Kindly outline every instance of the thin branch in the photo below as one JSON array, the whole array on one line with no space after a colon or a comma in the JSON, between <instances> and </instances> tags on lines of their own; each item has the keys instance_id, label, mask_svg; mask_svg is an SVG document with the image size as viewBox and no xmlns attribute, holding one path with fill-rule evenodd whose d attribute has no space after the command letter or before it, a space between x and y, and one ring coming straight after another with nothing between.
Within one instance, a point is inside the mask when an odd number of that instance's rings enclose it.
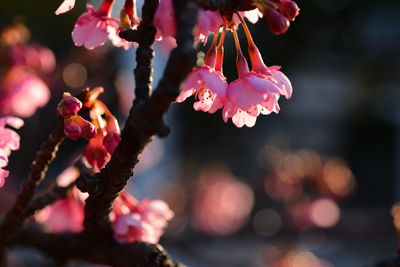
<instances>
[{"instance_id":1,"label":"thin branch","mask_svg":"<svg viewBox=\"0 0 400 267\"><path fill-rule=\"evenodd\" d=\"M114 266L151 267L183 267L183 265L171 259L167 252L159 245L154 245L140 242L132 243L125 243L121 244L116 242L104 243L95 242L83 233L50 234L35 230L27 229L21 229L10 242L14 245L21 245L36 248L60 261L65 261L73 259L79 259L98 264L106 264Z\"/></svg>"},{"instance_id":2,"label":"thin branch","mask_svg":"<svg viewBox=\"0 0 400 267\"><path fill-rule=\"evenodd\" d=\"M154 135L159 133L165 126L162 120L162 116L179 94L179 88L180 84L192 69L196 61L196 52L193 46L193 36L192 31L195 25L197 14L197 6L195 1L187 0L178 0L174 1L175 11L177 15L177 47L172 51L162 78L157 88L150 98L134 105L131 110L126 124L121 134L121 141L110 161L97 177L98 183L94 182L90 187L86 186L90 178L78 179L77 186L83 191L89 191L89 196L86 201L85 212L85 230L89 232L94 239L112 239L112 232L108 216L113 202L133 174L133 170L144 148L151 140Z\"/></svg>"},{"instance_id":3,"label":"thin branch","mask_svg":"<svg viewBox=\"0 0 400 267\"><path fill-rule=\"evenodd\" d=\"M28 217L32 215L37 211L42 209L48 205L52 204L58 200L66 197L67 193L75 186L75 180L68 185L64 187L59 186L55 184L46 192L34 198L28 208L27 208L25 216Z\"/></svg>"},{"instance_id":4,"label":"thin branch","mask_svg":"<svg viewBox=\"0 0 400 267\"><path fill-rule=\"evenodd\" d=\"M197 0L199 6L205 9L210 10L214 10L214 11L218 10L223 14L232 14L238 11L245 11L254 9L256 7L253 0Z\"/></svg>"}]
</instances>

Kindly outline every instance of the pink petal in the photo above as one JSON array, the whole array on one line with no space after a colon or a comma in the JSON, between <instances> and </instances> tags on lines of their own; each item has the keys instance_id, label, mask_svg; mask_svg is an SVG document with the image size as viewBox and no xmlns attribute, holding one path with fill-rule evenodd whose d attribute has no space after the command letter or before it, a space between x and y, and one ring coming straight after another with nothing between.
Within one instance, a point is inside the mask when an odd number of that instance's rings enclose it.
<instances>
[{"instance_id":1,"label":"pink petal","mask_svg":"<svg viewBox=\"0 0 400 267\"><path fill-rule=\"evenodd\" d=\"M247 112L240 110L232 117L232 122L239 128L240 128L245 125L248 127L252 127L255 125L257 116L252 116L247 113Z\"/></svg>"},{"instance_id":2,"label":"pink petal","mask_svg":"<svg viewBox=\"0 0 400 267\"><path fill-rule=\"evenodd\" d=\"M4 170L0 168L0 187L3 187L5 183L5 179L9 176L9 171L5 170Z\"/></svg>"},{"instance_id":3,"label":"pink petal","mask_svg":"<svg viewBox=\"0 0 400 267\"><path fill-rule=\"evenodd\" d=\"M103 22L98 18L94 17L88 21L84 24L75 24L75 27L72 33L72 37L74 42L76 46L80 46L84 45L88 49L92 49L99 46L103 45L106 41L108 37L107 27L104 22Z\"/></svg>"},{"instance_id":4,"label":"pink petal","mask_svg":"<svg viewBox=\"0 0 400 267\"><path fill-rule=\"evenodd\" d=\"M249 86L249 84L242 79L239 79L229 84L227 91L228 98L229 98L231 102L232 102L241 109L245 110L249 109L252 105L257 105L263 101L263 94L258 91L254 90L253 87Z\"/></svg>"},{"instance_id":5,"label":"pink petal","mask_svg":"<svg viewBox=\"0 0 400 267\"><path fill-rule=\"evenodd\" d=\"M56 15L59 15L65 13L69 11L73 8L75 4L75 0L64 0L63 2L58 8L55 12Z\"/></svg>"},{"instance_id":6,"label":"pink petal","mask_svg":"<svg viewBox=\"0 0 400 267\"><path fill-rule=\"evenodd\" d=\"M250 74L246 76L246 81L251 87L260 92L270 94L280 94L280 91L276 84L274 84L270 79L269 81L268 76L264 75L254 75Z\"/></svg>"},{"instance_id":7,"label":"pink petal","mask_svg":"<svg viewBox=\"0 0 400 267\"><path fill-rule=\"evenodd\" d=\"M202 81L204 81L205 87L209 89L218 95L223 98L226 96L227 84L227 83L223 77L219 74L214 71L213 72L211 68L205 68L203 67L200 72L201 78L202 76Z\"/></svg>"},{"instance_id":8,"label":"pink petal","mask_svg":"<svg viewBox=\"0 0 400 267\"><path fill-rule=\"evenodd\" d=\"M4 127L6 124L12 126L14 128L18 129L23 126L24 122L23 120L17 117L11 116L6 116L1 118L0 119L0 126Z\"/></svg>"}]
</instances>

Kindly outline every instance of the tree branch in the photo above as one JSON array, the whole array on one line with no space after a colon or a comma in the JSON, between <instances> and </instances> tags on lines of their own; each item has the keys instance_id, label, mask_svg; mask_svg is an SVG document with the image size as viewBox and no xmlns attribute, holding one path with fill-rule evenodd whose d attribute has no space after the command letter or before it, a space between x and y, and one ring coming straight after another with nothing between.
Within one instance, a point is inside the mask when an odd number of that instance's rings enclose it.
<instances>
[{"instance_id":1,"label":"tree branch","mask_svg":"<svg viewBox=\"0 0 400 267\"><path fill-rule=\"evenodd\" d=\"M69 190L70 191L75 185L75 180L68 185L69 186L61 187L56 185L56 184L51 187L48 191L34 198L28 208L27 208L25 216L28 217L32 215L37 211L42 209L48 205L50 205L62 198L65 198Z\"/></svg>"},{"instance_id":2,"label":"tree branch","mask_svg":"<svg viewBox=\"0 0 400 267\"><path fill-rule=\"evenodd\" d=\"M119 244L115 242L107 243L103 243L95 242L83 233L50 234L35 230L29 229L21 229L11 241L11 245L21 245L36 248L60 261L65 261L73 259L79 259L98 264L106 264L114 266L151 267L183 267L183 265L173 260L164 249L162 246L149 244L140 242Z\"/></svg>"},{"instance_id":3,"label":"tree branch","mask_svg":"<svg viewBox=\"0 0 400 267\"><path fill-rule=\"evenodd\" d=\"M192 33L197 15L197 6L195 1L191 0L179 0L174 1L175 11L177 15L177 47L172 51L162 78L155 92L147 99L135 104L132 108L126 124L121 134L121 141L110 161L104 169L102 169L99 175L92 177L99 181L91 183L91 186L86 186L92 178L84 177L80 178L77 182L78 187L83 191L89 191L89 196L86 201L85 212L85 230L91 234L92 238L97 239L105 239L112 240L112 232L108 217L112 203L119 193L125 186L130 178L133 174L133 170L139 159L139 156L155 134L159 133L165 126L162 120L162 116L179 94L179 88L180 84L192 69L196 61L196 52L193 46L193 37Z\"/></svg>"}]
</instances>

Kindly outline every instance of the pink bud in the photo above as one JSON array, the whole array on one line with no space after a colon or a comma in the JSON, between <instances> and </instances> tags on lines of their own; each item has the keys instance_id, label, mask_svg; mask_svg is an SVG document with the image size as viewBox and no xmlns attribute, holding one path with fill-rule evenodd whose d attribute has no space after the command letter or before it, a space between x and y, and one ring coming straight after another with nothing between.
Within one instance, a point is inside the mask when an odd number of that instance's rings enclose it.
<instances>
[{"instance_id":1,"label":"pink bud","mask_svg":"<svg viewBox=\"0 0 400 267\"><path fill-rule=\"evenodd\" d=\"M73 116L69 118L64 120L64 132L67 136L73 140L75 140L81 136L82 134L82 129L80 125L77 122L75 117L77 117L78 116Z\"/></svg>"},{"instance_id":2,"label":"pink bud","mask_svg":"<svg viewBox=\"0 0 400 267\"><path fill-rule=\"evenodd\" d=\"M269 28L271 32L277 35L282 34L287 31L288 28L290 24L288 19L276 10L272 8L267 8L264 12L265 16L266 16Z\"/></svg>"},{"instance_id":3,"label":"pink bud","mask_svg":"<svg viewBox=\"0 0 400 267\"><path fill-rule=\"evenodd\" d=\"M57 107L57 110L60 115L61 116L66 119L77 114L82 107L82 102L76 98L68 94L65 94L63 98L60 102Z\"/></svg>"},{"instance_id":4,"label":"pink bud","mask_svg":"<svg viewBox=\"0 0 400 267\"><path fill-rule=\"evenodd\" d=\"M278 4L278 7L281 12L288 20L293 21L299 13L299 9L300 10L295 2L291 0L282 0L281 3Z\"/></svg>"},{"instance_id":5,"label":"pink bud","mask_svg":"<svg viewBox=\"0 0 400 267\"><path fill-rule=\"evenodd\" d=\"M82 128L82 137L83 137L88 140L93 138L95 137L97 133L97 129L96 128L91 122L87 121L85 121L85 125Z\"/></svg>"}]
</instances>

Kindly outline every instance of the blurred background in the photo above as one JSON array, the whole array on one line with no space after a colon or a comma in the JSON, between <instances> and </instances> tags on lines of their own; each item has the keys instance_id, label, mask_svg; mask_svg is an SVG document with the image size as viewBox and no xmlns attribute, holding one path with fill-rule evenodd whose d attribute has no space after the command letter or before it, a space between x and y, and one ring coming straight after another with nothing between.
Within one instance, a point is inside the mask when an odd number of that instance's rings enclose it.
<instances>
[{"instance_id":1,"label":"blurred background","mask_svg":"<svg viewBox=\"0 0 400 267\"><path fill-rule=\"evenodd\" d=\"M294 93L290 100L280 99L281 113L259 117L254 128L237 128L230 122L224 124L220 111L213 115L193 110L193 99L172 106L166 120L173 130L166 140L156 138L147 148L128 188L139 200L145 197L164 199L176 214L161 241L174 257L189 266L325 267L344 267L367 266L396 254L396 230L392 222L391 207L400 198L400 104L400 52L400 1L314 0L297 0L301 12L285 35L279 36L271 34L264 19L249 27L267 65L279 65L292 82ZM70 34L77 17L84 11L85 1L79 1L71 12L56 17L54 13L61 1L36 0L22 3L9 1L1 4L0 21L2 27L16 19L24 22L30 30L32 41L48 47L54 52L57 64L53 72L41 76L51 90L50 102L25 120L25 125L19 132L21 136L21 149L12 154L8 168L11 174L0 194L2 214L8 210L37 150L57 121L55 108L64 91L76 93L85 87L103 86L106 90L100 98L107 104L122 124L130 107L134 85L133 75L135 47L127 51L106 46L89 51L73 45ZM57 175L82 153L85 141L68 141L62 145L58 158L50 168L44 188L54 181ZM234 45L232 36L227 34L224 73L230 82L236 78ZM170 48L168 41L156 45L154 80L156 85L162 73ZM245 45L242 29L239 36ZM208 46L198 48L205 52Z\"/></svg>"}]
</instances>

